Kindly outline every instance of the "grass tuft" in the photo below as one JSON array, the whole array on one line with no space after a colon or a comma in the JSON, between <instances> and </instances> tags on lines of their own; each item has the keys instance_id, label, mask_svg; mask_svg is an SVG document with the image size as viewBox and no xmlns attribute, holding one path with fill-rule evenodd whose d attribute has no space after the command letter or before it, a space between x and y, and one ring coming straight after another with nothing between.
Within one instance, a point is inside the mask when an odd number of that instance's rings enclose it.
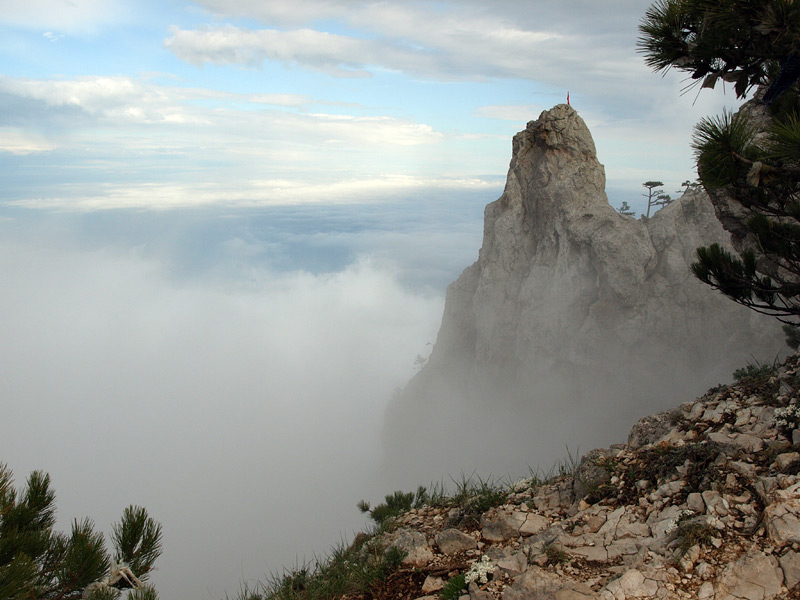
<instances>
[{"instance_id":1,"label":"grass tuft","mask_svg":"<svg viewBox=\"0 0 800 600\"><path fill-rule=\"evenodd\" d=\"M766 383L777 371L777 365L768 363L760 363L756 361L755 363L749 363L744 367L735 370L733 374L733 379L738 383L748 383L759 384Z\"/></svg>"},{"instance_id":2,"label":"grass tuft","mask_svg":"<svg viewBox=\"0 0 800 600\"><path fill-rule=\"evenodd\" d=\"M398 569L405 554L395 547L383 550L378 538L374 537L362 543L348 546L341 544L335 547L327 559L317 559L312 562L282 573L269 576L266 582L253 589L247 588L241 590L236 600L319 600L344 596L350 594L366 594Z\"/></svg>"}]
</instances>

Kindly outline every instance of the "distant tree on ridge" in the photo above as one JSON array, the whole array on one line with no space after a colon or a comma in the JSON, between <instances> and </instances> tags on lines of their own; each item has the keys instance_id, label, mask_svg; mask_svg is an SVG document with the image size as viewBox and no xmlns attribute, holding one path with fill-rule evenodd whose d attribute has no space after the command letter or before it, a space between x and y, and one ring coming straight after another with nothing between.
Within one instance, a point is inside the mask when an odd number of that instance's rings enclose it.
<instances>
[{"instance_id":1,"label":"distant tree on ridge","mask_svg":"<svg viewBox=\"0 0 800 600\"><path fill-rule=\"evenodd\" d=\"M642 184L648 191L642 195L646 198L648 203L645 218L649 218L652 208L657 206L660 207L665 206L671 203L672 199L669 195L665 194L663 189L655 189L665 185L660 181L647 181Z\"/></svg>"},{"instance_id":2,"label":"distant tree on ridge","mask_svg":"<svg viewBox=\"0 0 800 600\"><path fill-rule=\"evenodd\" d=\"M635 216L635 211L633 211L627 201L623 201L620 206L617 210L621 214L629 216Z\"/></svg>"}]
</instances>

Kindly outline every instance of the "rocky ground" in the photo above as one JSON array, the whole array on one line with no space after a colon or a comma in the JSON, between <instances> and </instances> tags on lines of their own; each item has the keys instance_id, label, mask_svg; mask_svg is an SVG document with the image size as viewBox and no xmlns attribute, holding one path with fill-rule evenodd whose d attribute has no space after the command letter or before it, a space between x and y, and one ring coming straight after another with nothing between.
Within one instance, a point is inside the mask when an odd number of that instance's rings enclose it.
<instances>
[{"instance_id":1,"label":"rocky ground","mask_svg":"<svg viewBox=\"0 0 800 600\"><path fill-rule=\"evenodd\" d=\"M463 507L449 505L421 506L395 518L383 544L397 547L406 553L401 568L385 581L377 597L410 599L447 597L474 600L622 600L630 598L693 598L715 600L800 598L800 401L800 357L792 356L780 366L756 368L738 374L737 383L713 388L705 396L671 411L643 419L632 428L627 443L589 452L572 472L542 482L535 478L515 483L495 506L478 515L466 515ZM460 574L472 580L459 592L457 581Z\"/></svg>"}]
</instances>

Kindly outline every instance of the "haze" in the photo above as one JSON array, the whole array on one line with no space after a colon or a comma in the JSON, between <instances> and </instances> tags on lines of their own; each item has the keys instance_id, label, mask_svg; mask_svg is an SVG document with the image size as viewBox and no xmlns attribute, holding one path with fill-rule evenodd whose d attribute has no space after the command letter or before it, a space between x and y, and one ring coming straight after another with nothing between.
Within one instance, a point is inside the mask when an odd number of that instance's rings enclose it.
<instances>
[{"instance_id":1,"label":"haze","mask_svg":"<svg viewBox=\"0 0 800 600\"><path fill-rule=\"evenodd\" d=\"M610 202L642 209L641 182L656 178L667 182L668 193L694 176L689 141L694 122L735 99L716 94L680 96L681 80L650 74L635 51L636 26L649 1L584 2L312 0L291 5L273 0L117 1L0 0L0 323L2 360L0 454L21 483L33 468L52 474L62 530L76 517L90 516L104 532L129 503L144 505L165 528L165 551L153 580L163 598L216 598L350 538L365 522L354 506L359 499L377 500L400 485L392 472L381 471L383 413L394 391L412 376L415 356L429 353L441 316L445 286L478 256L484 205L500 196L511 151L511 136L542 110L565 100L567 93L592 130L608 177Z\"/></svg>"}]
</instances>

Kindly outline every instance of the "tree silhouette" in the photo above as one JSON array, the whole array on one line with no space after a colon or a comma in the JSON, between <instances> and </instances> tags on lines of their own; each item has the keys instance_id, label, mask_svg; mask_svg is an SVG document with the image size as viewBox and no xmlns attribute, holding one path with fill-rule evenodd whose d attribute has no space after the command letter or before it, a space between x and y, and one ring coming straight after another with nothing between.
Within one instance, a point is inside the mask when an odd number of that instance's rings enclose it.
<instances>
[{"instance_id":1,"label":"tree silhouette","mask_svg":"<svg viewBox=\"0 0 800 600\"><path fill-rule=\"evenodd\" d=\"M664 189L655 189L665 185L660 181L649 181L642 184L648 190L646 194L642 194L647 200L647 211L644 218L650 218L651 208L664 206L672 202L672 200L670 196L664 193Z\"/></svg>"}]
</instances>

